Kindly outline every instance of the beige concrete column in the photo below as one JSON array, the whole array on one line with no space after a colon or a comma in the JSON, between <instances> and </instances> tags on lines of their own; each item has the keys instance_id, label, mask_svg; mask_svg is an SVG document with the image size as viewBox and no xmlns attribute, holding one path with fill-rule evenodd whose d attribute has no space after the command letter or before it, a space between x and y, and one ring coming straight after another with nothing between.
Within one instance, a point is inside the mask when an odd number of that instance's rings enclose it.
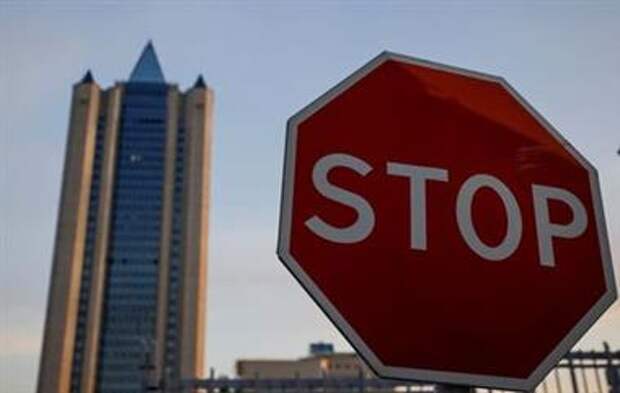
<instances>
[{"instance_id":1,"label":"beige concrete column","mask_svg":"<svg viewBox=\"0 0 620 393\"><path fill-rule=\"evenodd\" d=\"M190 90L186 95L185 107L186 151L185 156L183 229L180 322L180 361L179 368L181 378L192 378L202 376L204 369L204 356L207 259L210 182L212 126L213 112L213 92L209 89L197 87Z\"/></svg>"},{"instance_id":2,"label":"beige concrete column","mask_svg":"<svg viewBox=\"0 0 620 393\"><path fill-rule=\"evenodd\" d=\"M94 255L91 276L91 283L87 315L85 344L80 387L80 392L85 393L95 392L97 363L106 270L106 262L109 234L110 217L112 204L116 158L117 142L122 94L122 85L118 84L106 92L107 98L105 112L105 131L104 135L100 176L99 199L97 214L97 225L95 234Z\"/></svg>"},{"instance_id":3,"label":"beige concrete column","mask_svg":"<svg viewBox=\"0 0 620 393\"><path fill-rule=\"evenodd\" d=\"M175 168L179 104L179 92L177 86L170 86L168 90L167 101L165 157L164 179L162 201L160 246L157 303L156 338L155 342L156 376L161 379L165 370L162 370L165 355L167 311L168 307L168 292L172 228L174 187L175 183Z\"/></svg>"},{"instance_id":4,"label":"beige concrete column","mask_svg":"<svg viewBox=\"0 0 620 393\"><path fill-rule=\"evenodd\" d=\"M41 355L37 389L38 393L68 393L70 385L71 368L74 345L87 220L91 179L100 95L100 88L95 83L78 84L74 86L65 159L54 250L42 350Z\"/></svg>"}]
</instances>

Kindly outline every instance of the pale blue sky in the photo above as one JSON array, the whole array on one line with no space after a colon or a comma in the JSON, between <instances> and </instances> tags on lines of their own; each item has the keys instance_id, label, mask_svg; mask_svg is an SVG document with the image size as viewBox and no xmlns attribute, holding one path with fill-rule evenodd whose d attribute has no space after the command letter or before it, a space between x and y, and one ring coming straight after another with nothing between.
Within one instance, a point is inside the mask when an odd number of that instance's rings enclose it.
<instances>
[{"instance_id":1,"label":"pale blue sky","mask_svg":"<svg viewBox=\"0 0 620 393\"><path fill-rule=\"evenodd\" d=\"M348 350L345 342L274 256L285 123L288 117L384 49L503 76L599 168L613 256L620 271L620 157L614 153L620 146L620 2L356 2L220 2L168 4L162 3L83 2L29 3L3 0L0 4L0 319L0 392L32 392L36 377L58 201L71 88L89 67L102 87L126 78L147 39L153 39L167 79L187 88L201 72L216 92L213 194L209 269L207 362L221 373L231 374L234 360L239 357L296 356L304 354L309 340L334 341L339 349ZM620 308L616 305L581 343L589 349L605 339L620 348Z\"/></svg>"}]
</instances>

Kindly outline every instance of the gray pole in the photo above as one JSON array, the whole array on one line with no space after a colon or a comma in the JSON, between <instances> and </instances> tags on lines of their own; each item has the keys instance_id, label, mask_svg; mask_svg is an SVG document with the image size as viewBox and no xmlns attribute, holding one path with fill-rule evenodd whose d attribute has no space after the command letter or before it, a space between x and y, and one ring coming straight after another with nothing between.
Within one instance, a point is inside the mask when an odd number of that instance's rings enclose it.
<instances>
[{"instance_id":1,"label":"gray pole","mask_svg":"<svg viewBox=\"0 0 620 393\"><path fill-rule=\"evenodd\" d=\"M465 385L442 384L436 384L435 387L435 393L475 393L475 388L471 386Z\"/></svg>"},{"instance_id":2,"label":"gray pole","mask_svg":"<svg viewBox=\"0 0 620 393\"><path fill-rule=\"evenodd\" d=\"M364 393L365 389L365 377L362 369L360 369L359 372L358 376L359 378L359 391L360 393Z\"/></svg>"}]
</instances>

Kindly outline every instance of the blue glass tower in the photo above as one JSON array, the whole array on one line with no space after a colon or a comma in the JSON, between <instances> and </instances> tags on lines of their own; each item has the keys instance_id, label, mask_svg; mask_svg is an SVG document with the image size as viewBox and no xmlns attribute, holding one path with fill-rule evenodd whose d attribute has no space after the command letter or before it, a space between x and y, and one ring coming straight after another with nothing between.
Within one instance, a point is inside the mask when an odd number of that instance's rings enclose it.
<instances>
[{"instance_id":1,"label":"blue glass tower","mask_svg":"<svg viewBox=\"0 0 620 393\"><path fill-rule=\"evenodd\" d=\"M183 94L176 85L166 82L153 45L149 42L144 49L128 80L105 90L100 89L89 71L74 88L58 224L38 388L39 392L78 392L131 393L143 391L145 384L199 376L205 367L203 360L211 132L213 94L200 75L194 86Z\"/></svg>"}]
</instances>

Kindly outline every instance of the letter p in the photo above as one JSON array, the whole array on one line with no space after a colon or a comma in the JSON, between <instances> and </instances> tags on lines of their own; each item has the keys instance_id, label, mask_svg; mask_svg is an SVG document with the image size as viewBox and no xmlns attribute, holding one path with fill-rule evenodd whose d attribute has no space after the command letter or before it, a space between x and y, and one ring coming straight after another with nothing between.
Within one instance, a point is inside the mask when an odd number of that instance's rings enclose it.
<instances>
[{"instance_id":1,"label":"letter p","mask_svg":"<svg viewBox=\"0 0 620 393\"><path fill-rule=\"evenodd\" d=\"M585 230L588 222L587 215L585 208L581 201L572 193L564 189L539 185L532 185L534 208L540 263L543 266L547 266L551 267L555 266L555 258L552 241L554 237L569 239L579 237ZM573 215L572 221L567 224L558 224L550 222L549 206L548 202L550 199L561 201L570 207Z\"/></svg>"}]
</instances>

